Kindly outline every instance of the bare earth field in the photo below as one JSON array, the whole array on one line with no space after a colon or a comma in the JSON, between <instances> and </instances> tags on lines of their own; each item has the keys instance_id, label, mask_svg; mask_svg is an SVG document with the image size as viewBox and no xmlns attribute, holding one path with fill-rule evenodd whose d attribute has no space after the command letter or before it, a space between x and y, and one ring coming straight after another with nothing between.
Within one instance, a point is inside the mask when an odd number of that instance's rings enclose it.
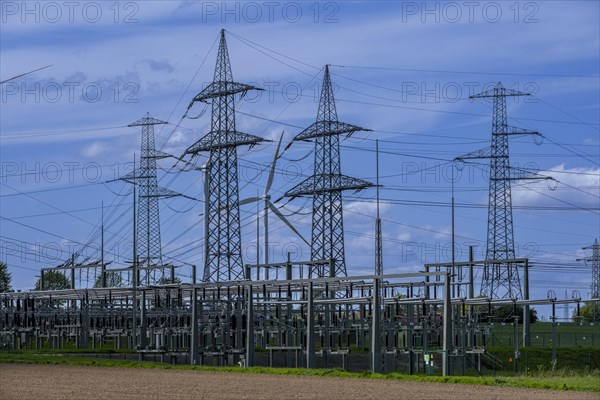
<instances>
[{"instance_id":1,"label":"bare earth field","mask_svg":"<svg viewBox=\"0 0 600 400\"><path fill-rule=\"evenodd\" d=\"M556 400L561 399L600 399L599 393L569 392L465 385L365 379L270 375L148 369L113 368L40 365L2 364L0 368L0 400L10 400L93 399L166 399L170 398L187 399L273 399L417 399L471 400L500 399Z\"/></svg>"}]
</instances>

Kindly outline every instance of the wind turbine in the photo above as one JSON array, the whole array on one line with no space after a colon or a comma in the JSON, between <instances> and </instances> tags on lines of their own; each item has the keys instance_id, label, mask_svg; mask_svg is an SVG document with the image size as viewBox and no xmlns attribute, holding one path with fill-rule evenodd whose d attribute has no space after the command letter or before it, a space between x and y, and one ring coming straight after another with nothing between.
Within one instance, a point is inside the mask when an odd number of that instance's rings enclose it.
<instances>
[{"instance_id":1,"label":"wind turbine","mask_svg":"<svg viewBox=\"0 0 600 400\"><path fill-rule=\"evenodd\" d=\"M283 222L303 241L310 247L310 244L272 202L269 192L272 186L277 162L284 133L282 131L277 148L266 184L263 196L251 197L240 201L239 205L249 204L263 200L264 204L263 209L264 213L263 217L264 231L265 236L264 243L264 263L269 264L269 238L268 234L269 216L269 210L271 211ZM269 269L266 267L265 279L269 279Z\"/></svg>"}]
</instances>

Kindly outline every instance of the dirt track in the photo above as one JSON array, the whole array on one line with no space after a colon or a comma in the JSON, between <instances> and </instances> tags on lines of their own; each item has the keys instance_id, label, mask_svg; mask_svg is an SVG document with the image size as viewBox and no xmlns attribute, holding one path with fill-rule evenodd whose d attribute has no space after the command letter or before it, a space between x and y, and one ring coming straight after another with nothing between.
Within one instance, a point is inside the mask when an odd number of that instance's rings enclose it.
<instances>
[{"instance_id":1,"label":"dirt track","mask_svg":"<svg viewBox=\"0 0 600 400\"><path fill-rule=\"evenodd\" d=\"M2 364L0 368L0 400L96 399L166 399L170 398L191 399L301 399L424 399L464 400L507 399L549 400L566 399L600 399L597 393L568 392L429 383L293 376L284 376L186 371L116 368Z\"/></svg>"}]
</instances>

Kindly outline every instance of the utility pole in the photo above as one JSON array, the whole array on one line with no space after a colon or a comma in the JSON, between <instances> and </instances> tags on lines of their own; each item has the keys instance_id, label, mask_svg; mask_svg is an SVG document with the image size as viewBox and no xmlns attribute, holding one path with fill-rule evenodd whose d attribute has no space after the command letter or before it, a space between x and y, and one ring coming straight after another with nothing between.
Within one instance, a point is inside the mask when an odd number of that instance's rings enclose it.
<instances>
[{"instance_id":1,"label":"utility pole","mask_svg":"<svg viewBox=\"0 0 600 400\"><path fill-rule=\"evenodd\" d=\"M308 282L308 291L306 318L306 367L310 369L316 367L315 350L315 322L314 295L313 282L312 280Z\"/></svg>"},{"instance_id":2,"label":"utility pole","mask_svg":"<svg viewBox=\"0 0 600 400\"><path fill-rule=\"evenodd\" d=\"M451 251L452 263L451 271L452 277L452 282L454 283L456 279L455 262L455 209L454 186L454 175L455 167L453 162L452 167L452 171L451 190L452 194L451 201L451 237L452 247ZM456 296L455 290L455 286L453 283L452 288L452 297L455 298Z\"/></svg>"},{"instance_id":3,"label":"utility pole","mask_svg":"<svg viewBox=\"0 0 600 400\"><path fill-rule=\"evenodd\" d=\"M101 287L105 288L107 285L106 269L104 251L104 203L102 200L101 223Z\"/></svg>"},{"instance_id":4,"label":"utility pole","mask_svg":"<svg viewBox=\"0 0 600 400\"><path fill-rule=\"evenodd\" d=\"M444 295L443 328L443 350L442 371L442 375L447 376L452 375L451 356L453 340L452 339L452 324L453 326L452 317L451 292L451 279L450 274L446 273L444 284Z\"/></svg>"},{"instance_id":5,"label":"utility pole","mask_svg":"<svg viewBox=\"0 0 600 400\"><path fill-rule=\"evenodd\" d=\"M373 373L382 373L381 332L381 302L380 297L381 287L381 280L380 276L383 274L382 251L381 223L379 201L379 153L378 140L376 140L376 182L377 204L376 230L375 269L375 276L373 282L372 318L371 341L371 368Z\"/></svg>"},{"instance_id":6,"label":"utility pole","mask_svg":"<svg viewBox=\"0 0 600 400\"><path fill-rule=\"evenodd\" d=\"M375 231L376 240L375 265L376 266L375 273L377 275L383 275L382 247L382 233L381 229L380 206L380 196L379 173L379 151L378 140L376 140L376 184L377 206L377 213Z\"/></svg>"},{"instance_id":7,"label":"utility pole","mask_svg":"<svg viewBox=\"0 0 600 400\"><path fill-rule=\"evenodd\" d=\"M137 297L138 275L138 271L137 267L138 263L137 246L136 207L137 202L136 197L136 183L133 186L133 248L132 281L132 340L133 348L135 349L137 345ZM135 175L136 167L135 155L134 156L134 167L133 172Z\"/></svg>"},{"instance_id":8,"label":"utility pole","mask_svg":"<svg viewBox=\"0 0 600 400\"><path fill-rule=\"evenodd\" d=\"M198 323L198 289L195 285L195 278L194 280L194 286L191 292L191 301L192 305L191 310L192 313L191 320L192 327L191 328L190 358L190 365L199 365L199 345L198 338L199 340Z\"/></svg>"},{"instance_id":9,"label":"utility pole","mask_svg":"<svg viewBox=\"0 0 600 400\"><path fill-rule=\"evenodd\" d=\"M474 273L473 269L474 267L473 263L474 259L473 252L473 246L469 246L469 293L468 298L471 299L475 297L474 294Z\"/></svg>"},{"instance_id":10,"label":"utility pole","mask_svg":"<svg viewBox=\"0 0 600 400\"><path fill-rule=\"evenodd\" d=\"M203 166L202 171L204 178L204 182L203 186L204 192L204 212L203 216L204 220L204 257L203 282L208 282L210 278L211 274L210 266L209 241L210 234L209 219L209 215L210 209L209 205L210 201L210 182L209 165L208 163Z\"/></svg>"},{"instance_id":11,"label":"utility pole","mask_svg":"<svg viewBox=\"0 0 600 400\"><path fill-rule=\"evenodd\" d=\"M254 336L254 316L253 293L253 287L251 283L247 287L247 308L246 345L246 364L249 368L254 366L254 353L255 349ZM250 271L248 267L246 277L249 282L251 280Z\"/></svg>"},{"instance_id":12,"label":"utility pole","mask_svg":"<svg viewBox=\"0 0 600 400\"><path fill-rule=\"evenodd\" d=\"M530 321L530 307L528 303L523 306L523 347L529 347L531 344ZM524 275L523 300L529 300L529 262L526 258L524 265Z\"/></svg>"},{"instance_id":13,"label":"utility pole","mask_svg":"<svg viewBox=\"0 0 600 400\"><path fill-rule=\"evenodd\" d=\"M372 373L381 373L382 371L381 333L381 312L380 291L381 279L379 276L375 276L373 282L372 310L371 343L371 367Z\"/></svg>"}]
</instances>

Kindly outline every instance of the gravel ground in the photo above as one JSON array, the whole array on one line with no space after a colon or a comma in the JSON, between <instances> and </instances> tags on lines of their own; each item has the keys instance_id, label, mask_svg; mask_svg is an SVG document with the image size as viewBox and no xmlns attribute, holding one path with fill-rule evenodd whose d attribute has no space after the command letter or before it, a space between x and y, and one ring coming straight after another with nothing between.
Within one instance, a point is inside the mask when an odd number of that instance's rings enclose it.
<instances>
[{"instance_id":1,"label":"gravel ground","mask_svg":"<svg viewBox=\"0 0 600 400\"><path fill-rule=\"evenodd\" d=\"M117 368L6 364L0 366L0 400L103 399L167 399L171 398L186 399L317 399L345 400L354 399L441 399L446 400L525 399L530 400L587 399L600 400L599 393L569 392L449 384L340 378L246 374L211 372Z\"/></svg>"}]
</instances>

